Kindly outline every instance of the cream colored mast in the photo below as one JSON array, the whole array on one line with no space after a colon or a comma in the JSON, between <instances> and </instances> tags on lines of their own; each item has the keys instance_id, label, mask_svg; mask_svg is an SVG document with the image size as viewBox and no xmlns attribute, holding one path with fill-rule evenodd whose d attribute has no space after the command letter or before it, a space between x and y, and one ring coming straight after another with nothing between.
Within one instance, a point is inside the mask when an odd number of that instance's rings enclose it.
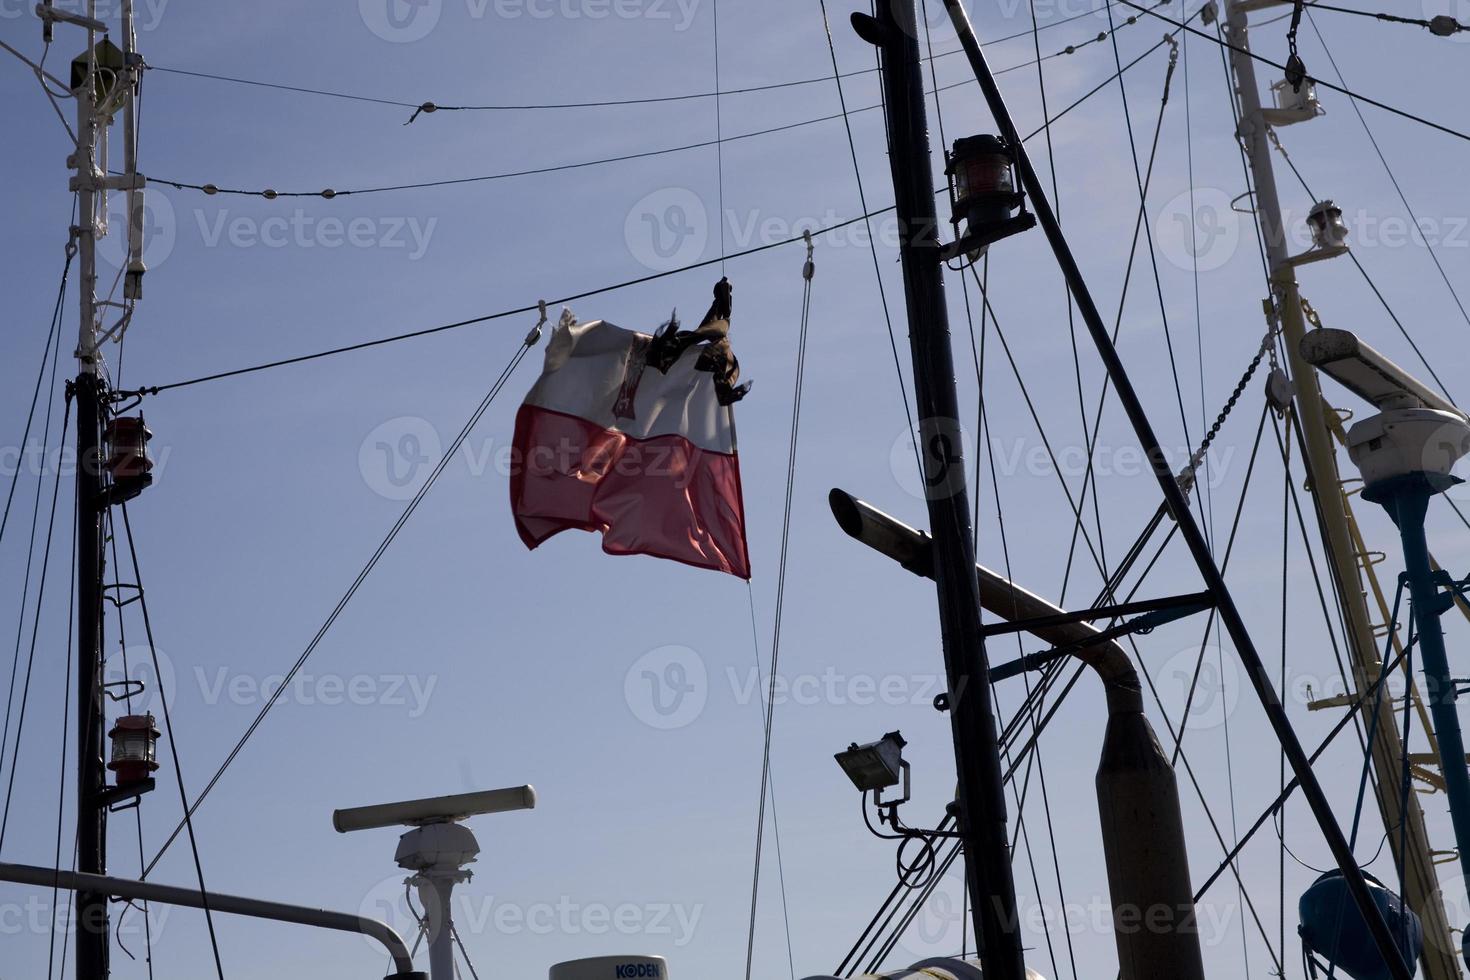
<instances>
[{"instance_id":1,"label":"cream colored mast","mask_svg":"<svg viewBox=\"0 0 1470 980\"><path fill-rule=\"evenodd\" d=\"M1299 93L1283 82L1276 86L1280 104L1268 110L1262 108L1253 58L1249 54L1248 14L1253 11L1290 5L1279 0L1227 0L1225 28L1241 111L1240 132L1254 180L1256 213L1265 242L1272 279L1272 296L1295 389L1295 410L1299 413L1325 544L1347 622L1352 676L1358 691L1367 691L1380 674L1381 653L1360 575L1360 556L1353 544L1351 511L1341 481L1327 413L1314 368L1303 361L1299 348L1306 326L1295 270L1305 257L1290 257L1271 156L1269 125L1304 121L1318 114L1306 84ZM1458 980L1457 943L1450 934L1422 812L1415 792L1409 794L1402 854L1398 832L1387 835L1396 857L1405 869L1406 899L1423 922L1426 944L1421 966L1426 980ZM1364 717L1377 708L1379 721L1371 748L1379 810L1386 829L1401 826L1400 802L1402 743L1391 701L1379 691L1376 704L1364 705ZM1340 247L1326 247L1307 253L1309 261L1342 253Z\"/></svg>"}]
</instances>

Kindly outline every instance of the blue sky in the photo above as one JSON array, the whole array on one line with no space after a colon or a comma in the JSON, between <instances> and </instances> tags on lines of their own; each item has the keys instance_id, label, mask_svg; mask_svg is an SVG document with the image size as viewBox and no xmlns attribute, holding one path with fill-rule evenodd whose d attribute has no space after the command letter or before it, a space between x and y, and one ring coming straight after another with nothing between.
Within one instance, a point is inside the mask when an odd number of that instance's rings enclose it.
<instances>
[{"instance_id":1,"label":"blue sky","mask_svg":"<svg viewBox=\"0 0 1470 980\"><path fill-rule=\"evenodd\" d=\"M381 564L197 815L201 859L210 888L383 916L407 932L389 831L336 835L328 817L339 806L532 782L541 794L537 811L474 820L483 851L458 913L465 942L482 973L535 978L559 960L624 951L667 955L676 978L742 977L763 731L755 663L769 660L804 254L791 245L734 260L734 342L755 393L738 407L753 584L650 559L605 557L591 535L567 534L528 554L514 535L499 452L541 357L531 354ZM833 120L725 144L722 201L713 147L533 176L325 200L220 196L154 186L145 298L127 335L123 384L154 385L550 300L720 254L778 240L861 213L843 124ZM131 507L188 790L197 794L402 509L401 479L422 478L535 321L522 315L366 351L168 392L146 401L159 481ZM786 901L767 833L754 974L787 977L787 929L797 977L834 968L892 884L892 850L863 831L855 794L830 757L848 743L902 728L916 779L909 823L937 821L954 774L947 721L928 706L942 675L932 589L844 538L827 513L826 491L839 485L923 526L906 423L866 240L848 229L818 242L772 760ZM453 0L203 5L160 0L139 5L140 46L151 64L408 102L521 104L643 98L714 89L712 0ZM711 100L582 109L437 112L405 126L410 110L154 72L144 82L140 169L156 179L259 190L346 190L534 169L713 140ZM1263 283L1248 216L1229 209L1244 187L1218 48L1190 38L1172 89L1146 212L1158 251L1159 288L1142 250L1123 313L1120 349L1164 440L1181 464L1261 343ZM1052 833L1034 782L1017 869L1032 967L1052 978L1110 974L1115 952L1094 911L1106 898L1092 783L1103 718L1101 691L1085 677L1042 742ZM69 210L65 134L24 66L8 58L0 78L8 200L0 277L7 300L0 433L11 476L60 268ZM1323 91L1326 117L1281 135L1312 187L1342 205L1363 263L1452 392L1465 373L1465 323L1345 97ZM1056 600L1068 565L1071 512L992 327L985 352L990 448L980 492L980 560ZM1069 487L1078 487L1084 454L1064 293L1045 241L1036 231L993 249L990 298ZM1054 128L1061 216L1103 311L1116 314L1138 196L1116 82ZM49 864L54 849L66 640L65 520L43 609L4 860ZM1352 88L1465 131L1463 42L1321 11L1317 23ZM1227 841L1276 794L1276 746L1228 649L1221 684L1190 716L1185 751ZM1470 265L1462 142L1365 106L1365 114L1452 282L1462 291ZM727 89L831 74L819 8L755 0L720 6L720 84ZM1282 473L1269 427L1228 575L1272 669L1280 661ZM360 939L220 917L221 953L228 975L380 976L384 959ZM1288 583L1288 711L1310 746L1338 719L1304 706L1337 672L1296 530ZM1098 439L1103 541L1110 563L1128 547L1158 498L1111 401ZM1413 354L1356 270L1341 259L1303 270L1303 289L1329 326L1349 327L1415 370ZM577 301L574 313L643 329L704 311L717 267ZM1205 905L1210 976L1264 976L1270 960L1234 889L1219 885ZM837 88L830 82L722 98L726 137L837 113ZM50 898L0 886L2 975L39 976L46 964ZM1261 410L1259 374L1218 438L1210 479L1216 532L1228 531ZM1169 718L1177 724L1203 624L1189 621L1139 642ZM208 939L197 913L154 909L156 977L208 975ZM1283 889L1269 829L1245 851L1242 871L1274 945L1281 889L1289 904L1316 875L1288 858ZM1045 62L1046 98L1054 113L1114 72L1113 46L1101 42ZM16 623L38 466L25 466L0 555L0 604ZM888 965L960 948L957 879L941 890ZM1168 57L1161 49L1125 76L1139 155L1146 156ZM1093 11L1039 36L1043 55L1097 36L1108 15L1080 0L1036 0L1041 24ZM870 208L891 202L879 111L850 117ZM975 444L976 381L959 277L949 277L961 398ZM179 818L171 758L140 823L149 856ZM947 138L994 129L972 84L941 96ZM1324 758L1329 795L1350 817L1361 754L1347 739ZM1043 118L1034 67L1001 77L1023 132ZM973 10L983 38L1029 29L1029 7L1006 0ZM1195 880L1217 864L1221 849L1186 783ZM1445 567L1466 571L1465 529L1437 505L1432 542ZM1307 866L1329 857L1297 801L1285 814L1285 841ZM34 58L41 33L22 3L3 0L0 37ZM1139 595L1197 588L1186 554L1171 547ZM648 682L677 664L694 688L676 718L659 714ZM846 27L848 6L829 4L841 70L871 68L874 55ZM878 255L907 377L897 257L877 220ZM112 870L137 873L138 828L128 814L112 821ZM1398 552L1391 525L1361 504L1359 517L1391 583ZM1166 25L1145 17L1116 35L1124 62L1156 43ZM1086 603L1101 577L1081 550L1063 601ZM1192 159L1200 240L1199 309L1187 238ZM153 877L190 884L188 849L176 844ZM1077 338L1089 411L1103 376L1084 335ZM843 80L850 109L877 103L872 73ZM1283 169L1282 200L1298 225L1312 203ZM997 68L1033 58L1028 37L991 48ZM1174 344L1189 432L1180 422L1158 293ZM1442 796L1423 798L1439 846L1451 846ZM1285 22L1255 32L1262 52L1284 61ZM1335 77L1308 24L1301 51L1313 73ZM957 47L937 2L929 4L936 50ZM82 43L63 28L47 65L57 71ZM1461 882L1446 881L1456 926L1470 916ZM940 85L966 79L962 57L935 63ZM1369 812L1358 853L1372 857L1382 830ZM124 623L136 664L142 627L131 608ZM138 956L144 939L134 912L122 940ZM1024 691L1015 680L999 691L1007 713ZM148 975L117 951L118 977ZM62 336L70 353L74 289Z\"/></svg>"}]
</instances>

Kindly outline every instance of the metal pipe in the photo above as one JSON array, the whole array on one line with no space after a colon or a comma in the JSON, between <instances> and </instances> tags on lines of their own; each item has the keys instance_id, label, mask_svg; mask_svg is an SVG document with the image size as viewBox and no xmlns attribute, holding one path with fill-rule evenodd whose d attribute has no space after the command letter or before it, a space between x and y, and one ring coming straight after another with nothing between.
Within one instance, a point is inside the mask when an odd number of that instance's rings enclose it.
<instances>
[{"instance_id":1,"label":"metal pipe","mask_svg":"<svg viewBox=\"0 0 1470 980\"><path fill-rule=\"evenodd\" d=\"M1126 371L1048 199L982 51L961 0L943 0L1003 139L1014 149L1019 176L1121 403L1152 467L1165 499L1208 590L1216 596L1218 615L1231 640L1337 864L1376 945L1394 980L1412 980L1413 972L1398 949L1306 755L1215 560Z\"/></svg>"},{"instance_id":2,"label":"metal pipe","mask_svg":"<svg viewBox=\"0 0 1470 980\"><path fill-rule=\"evenodd\" d=\"M1202 980L1204 976L1181 807L1174 770L1143 710L1140 680L1127 654L1116 641L1095 639L1101 631L1087 622L1041 623L1027 632L1058 647L1082 644L1071 654L1092 669L1104 683L1109 715L1096 777L1096 788L1119 958L1123 979ZM841 490L833 488L828 499L841 529L923 578L932 576L932 541L929 536ZM1055 618L1065 611L992 571L976 565L980 598L985 610L1012 622Z\"/></svg>"},{"instance_id":3,"label":"metal pipe","mask_svg":"<svg viewBox=\"0 0 1470 980\"><path fill-rule=\"evenodd\" d=\"M1364 488L1364 498L1382 504L1398 527L1403 544L1405 567L1426 686L1426 694L1439 745L1439 758L1463 875L1470 882L1470 777L1457 706L1458 691L1448 661L1441 619L1442 613L1453 605L1452 596L1441 591L1436 576L1429 553L1425 530L1425 517L1430 498L1435 494L1425 474L1412 474Z\"/></svg>"},{"instance_id":4,"label":"metal pipe","mask_svg":"<svg viewBox=\"0 0 1470 980\"><path fill-rule=\"evenodd\" d=\"M414 971L412 958L402 939L394 929L380 921L349 914L210 892L207 896L209 908L213 911L360 934L376 940L383 945L393 961L395 972L387 980L427 980L424 974ZM104 897L111 895L191 908L204 908L204 898L199 890L126 879L10 863L0 863L0 881L100 895Z\"/></svg>"},{"instance_id":5,"label":"metal pipe","mask_svg":"<svg viewBox=\"0 0 1470 980\"><path fill-rule=\"evenodd\" d=\"M1307 333L1295 269L1291 262L1254 62L1251 56L1247 10L1236 3L1228 3L1224 26L1226 37L1233 47L1228 53L1241 106L1240 137L1246 149L1254 183L1255 209L1272 273L1271 287L1283 336L1287 363L1296 391L1294 406L1299 418L1304 461L1321 530L1322 541L1346 621L1350 669L1357 692L1370 692L1371 703L1363 707L1365 715L1392 718L1393 708L1377 680L1383 651L1362 584L1348 501L1343 493L1336 449L1328 426L1330 410L1322 396L1316 371L1302 356L1301 345ZM1417 793L1401 798L1404 746L1397 724L1389 722L1375 726L1370 745L1376 777L1372 785L1383 826L1404 829L1387 835L1396 866L1404 870L1405 899L1421 918L1427 940L1421 960L1426 980L1459 980L1461 974L1432 855L1432 847Z\"/></svg>"},{"instance_id":6,"label":"metal pipe","mask_svg":"<svg viewBox=\"0 0 1470 980\"><path fill-rule=\"evenodd\" d=\"M98 369L96 350L97 323L96 260L98 193L105 176L98 159L96 36L89 27L86 60L88 67L76 91L78 144L72 158L76 172L72 180L78 202L78 225L72 229L80 260L78 358L78 373L73 389L77 407L77 453L76 496L78 513L76 581L77 655L74 694L77 706L75 719L77 791L76 833L77 865L83 872L101 875L106 871L107 809L100 796L105 789L104 746L105 713L102 680L104 541L102 524L100 436L105 384ZM78 975L103 980L109 976L110 934L106 896L83 890L77 896L76 962Z\"/></svg>"},{"instance_id":7,"label":"metal pipe","mask_svg":"<svg viewBox=\"0 0 1470 980\"><path fill-rule=\"evenodd\" d=\"M957 824L963 843L972 917L985 975L990 980L1025 980L1025 969L1012 869L1002 771L974 567L975 555L949 323L940 254L925 92L917 36L916 0L893 0L876 4L876 16L853 14L852 22L859 35L877 47L887 114L889 151L909 333L929 524L934 533L933 560L958 783Z\"/></svg>"},{"instance_id":8,"label":"metal pipe","mask_svg":"<svg viewBox=\"0 0 1470 980\"><path fill-rule=\"evenodd\" d=\"M918 576L933 579L932 557L933 539L925 532L912 527L843 490L834 488L829 494L829 505L842 531L892 559ZM1029 632L1054 646L1088 643L1074 654L1097 673L1105 686L1110 711L1144 711L1139 677L1123 648L1115 641L1089 643L1101 631L1085 621L1062 624L1045 626ZM1011 622L1041 618L1063 613L1058 607L977 563L975 567L982 608Z\"/></svg>"}]
</instances>

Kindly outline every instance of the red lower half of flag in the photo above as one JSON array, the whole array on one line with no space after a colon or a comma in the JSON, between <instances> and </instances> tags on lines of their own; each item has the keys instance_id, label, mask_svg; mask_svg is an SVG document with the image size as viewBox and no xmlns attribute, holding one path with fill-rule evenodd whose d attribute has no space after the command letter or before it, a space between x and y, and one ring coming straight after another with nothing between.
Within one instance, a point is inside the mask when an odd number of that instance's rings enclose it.
<instances>
[{"instance_id":1,"label":"red lower half of flag","mask_svg":"<svg viewBox=\"0 0 1470 980\"><path fill-rule=\"evenodd\" d=\"M611 554L646 554L750 578L737 455L702 449L681 435L636 439L571 415L523 404L516 419L510 501L520 537L530 549L566 529L601 531L604 551Z\"/></svg>"}]
</instances>

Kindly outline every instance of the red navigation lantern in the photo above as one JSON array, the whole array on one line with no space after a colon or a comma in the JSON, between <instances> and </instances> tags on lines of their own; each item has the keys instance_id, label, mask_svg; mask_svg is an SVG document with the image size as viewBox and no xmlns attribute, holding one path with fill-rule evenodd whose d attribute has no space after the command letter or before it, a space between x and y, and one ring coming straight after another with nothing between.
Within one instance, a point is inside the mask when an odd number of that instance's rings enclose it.
<instances>
[{"instance_id":1,"label":"red navigation lantern","mask_svg":"<svg viewBox=\"0 0 1470 980\"><path fill-rule=\"evenodd\" d=\"M1034 217L1023 210L1024 197L1016 188L1011 150L1001 138L993 135L980 135L956 140L952 148L946 173L951 177L952 223L959 241L952 247L955 252L967 254L971 261L977 260L989 244L1030 227L1035 223Z\"/></svg>"},{"instance_id":2,"label":"red navigation lantern","mask_svg":"<svg viewBox=\"0 0 1470 980\"><path fill-rule=\"evenodd\" d=\"M104 432L108 449L105 467L112 479L110 501L115 502L131 500L152 484L153 462L148 453L147 446L153 435L140 415L116 417L109 421Z\"/></svg>"},{"instance_id":3,"label":"red navigation lantern","mask_svg":"<svg viewBox=\"0 0 1470 980\"><path fill-rule=\"evenodd\" d=\"M124 788L135 786L148 780L159 767L156 758L156 744L160 733L155 726L154 716L150 713L141 715L126 715L119 718L109 734L112 745L111 757L107 768L116 773L118 788Z\"/></svg>"}]
</instances>

